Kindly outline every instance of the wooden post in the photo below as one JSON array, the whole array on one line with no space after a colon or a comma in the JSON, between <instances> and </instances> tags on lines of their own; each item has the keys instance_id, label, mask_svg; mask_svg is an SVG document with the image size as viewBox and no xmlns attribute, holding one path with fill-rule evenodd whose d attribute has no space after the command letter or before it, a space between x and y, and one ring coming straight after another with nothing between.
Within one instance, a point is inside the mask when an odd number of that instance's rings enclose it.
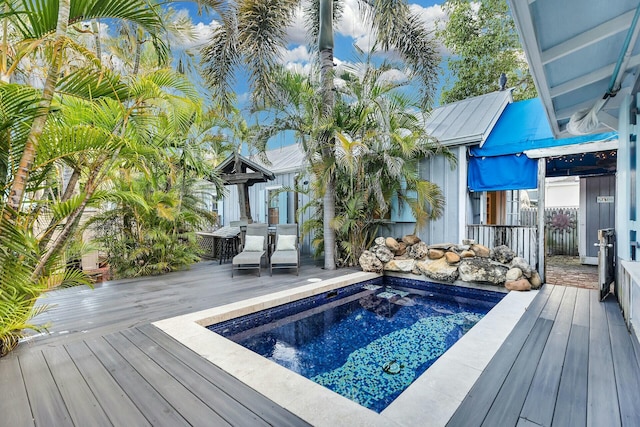
<instances>
[{"instance_id":1,"label":"wooden post","mask_svg":"<svg viewBox=\"0 0 640 427\"><path fill-rule=\"evenodd\" d=\"M237 183L239 205L240 211L240 221L247 221L247 223L252 223L252 221L249 199L248 188L246 183Z\"/></svg>"},{"instance_id":2,"label":"wooden post","mask_svg":"<svg viewBox=\"0 0 640 427\"><path fill-rule=\"evenodd\" d=\"M545 248L545 189L546 167L546 158L543 157L538 159L538 209L537 213L538 231L538 272L543 283L546 281Z\"/></svg>"}]
</instances>

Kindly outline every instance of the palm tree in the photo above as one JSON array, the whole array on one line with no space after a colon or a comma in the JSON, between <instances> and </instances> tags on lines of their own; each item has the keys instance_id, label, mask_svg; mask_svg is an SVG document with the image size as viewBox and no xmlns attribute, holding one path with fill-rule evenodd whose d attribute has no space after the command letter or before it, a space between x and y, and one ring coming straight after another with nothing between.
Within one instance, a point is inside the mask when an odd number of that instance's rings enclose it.
<instances>
[{"instance_id":1,"label":"palm tree","mask_svg":"<svg viewBox=\"0 0 640 427\"><path fill-rule=\"evenodd\" d=\"M243 65L248 70L254 94L254 101L266 103L273 101L274 97L272 76L278 71L278 53L286 47L286 29L303 3L299 0L268 1L264 0L242 0L230 5L230 13L223 16L222 23L214 32L209 44L203 51L203 59L206 67L205 77L211 86L215 97L224 105L230 106L233 100L231 92L235 70ZM322 154L326 172L324 176L326 190L323 198L325 269L335 269L335 231L331 226L335 204L334 178L335 138L330 132L334 106L333 83L333 24L341 15L343 2L330 0L312 0L306 4L305 14L308 31L318 51L321 80L320 90L322 102L320 122L328 131L319 133L313 142ZM422 20L411 12L407 1L381 0L359 0L364 19L369 20L376 38L384 50L396 50L406 62L412 73L421 80L422 107L430 106L437 76L438 58L436 46Z\"/></svg>"}]
</instances>

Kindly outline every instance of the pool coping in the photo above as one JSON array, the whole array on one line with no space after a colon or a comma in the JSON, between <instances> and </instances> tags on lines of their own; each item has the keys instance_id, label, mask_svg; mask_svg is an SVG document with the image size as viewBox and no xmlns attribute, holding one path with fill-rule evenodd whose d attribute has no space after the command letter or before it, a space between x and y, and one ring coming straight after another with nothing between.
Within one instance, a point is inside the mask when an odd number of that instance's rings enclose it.
<instances>
[{"instance_id":1,"label":"pool coping","mask_svg":"<svg viewBox=\"0 0 640 427\"><path fill-rule=\"evenodd\" d=\"M206 326L300 299L321 294L335 289L381 276L375 273L356 272L346 275L254 298L158 321L153 324L178 341L241 381L314 426L413 426L417 425L444 426L535 297L538 291L522 292L510 292L486 315L380 414L366 408L223 337L208 330Z\"/></svg>"}]
</instances>

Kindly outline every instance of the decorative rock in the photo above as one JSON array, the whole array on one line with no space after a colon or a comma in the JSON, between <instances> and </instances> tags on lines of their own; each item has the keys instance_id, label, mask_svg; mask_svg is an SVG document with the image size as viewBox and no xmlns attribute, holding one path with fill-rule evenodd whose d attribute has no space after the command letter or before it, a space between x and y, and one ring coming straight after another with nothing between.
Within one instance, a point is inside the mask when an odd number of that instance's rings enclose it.
<instances>
[{"instance_id":1,"label":"decorative rock","mask_svg":"<svg viewBox=\"0 0 640 427\"><path fill-rule=\"evenodd\" d=\"M444 257L445 253L443 250L437 249L430 249L428 253L428 255L429 259L436 260L441 258Z\"/></svg>"},{"instance_id":2,"label":"decorative rock","mask_svg":"<svg viewBox=\"0 0 640 427\"><path fill-rule=\"evenodd\" d=\"M530 282L526 279L519 279L521 280L511 281L507 281L505 284L505 288L506 288L511 291L528 291L532 289L532 286Z\"/></svg>"},{"instance_id":3,"label":"decorative rock","mask_svg":"<svg viewBox=\"0 0 640 427\"><path fill-rule=\"evenodd\" d=\"M456 246L451 243L441 243L437 244L432 244L427 247L430 249L436 249L445 251L449 250L453 247Z\"/></svg>"},{"instance_id":4,"label":"decorative rock","mask_svg":"<svg viewBox=\"0 0 640 427\"><path fill-rule=\"evenodd\" d=\"M390 261L384 265L384 270L387 271L400 272L407 273L412 272L414 268L415 260L411 259L395 259Z\"/></svg>"},{"instance_id":5,"label":"decorative rock","mask_svg":"<svg viewBox=\"0 0 640 427\"><path fill-rule=\"evenodd\" d=\"M418 236L414 235L405 235L402 239L402 241L408 245L414 245L420 242L421 240Z\"/></svg>"},{"instance_id":6,"label":"decorative rock","mask_svg":"<svg viewBox=\"0 0 640 427\"><path fill-rule=\"evenodd\" d=\"M412 273L418 275L422 275L422 270L426 268L433 261L417 261L417 259L414 263L414 267L413 268Z\"/></svg>"},{"instance_id":7,"label":"decorative rock","mask_svg":"<svg viewBox=\"0 0 640 427\"><path fill-rule=\"evenodd\" d=\"M521 269L516 267L515 267L508 270L505 277L507 282L513 281L517 281L523 277L523 273Z\"/></svg>"},{"instance_id":8,"label":"decorative rock","mask_svg":"<svg viewBox=\"0 0 640 427\"><path fill-rule=\"evenodd\" d=\"M507 245L501 245L496 247L491 250L491 258L503 264L509 264L513 259L516 255L514 251L511 250Z\"/></svg>"},{"instance_id":9,"label":"decorative rock","mask_svg":"<svg viewBox=\"0 0 640 427\"><path fill-rule=\"evenodd\" d=\"M398 242L399 247L396 251L396 255L400 256L405 255L407 251L407 247L406 243L402 242Z\"/></svg>"},{"instance_id":10,"label":"decorative rock","mask_svg":"<svg viewBox=\"0 0 640 427\"><path fill-rule=\"evenodd\" d=\"M487 258L466 258L461 261L458 268L460 279L464 281L473 282L486 282L499 285L505 282L505 276L508 268L504 266L494 262Z\"/></svg>"},{"instance_id":11,"label":"decorative rock","mask_svg":"<svg viewBox=\"0 0 640 427\"><path fill-rule=\"evenodd\" d=\"M391 261L394 257L394 255L391 250L387 247L383 245L379 246L375 246L375 254L379 260L383 263L385 263Z\"/></svg>"},{"instance_id":12,"label":"decorative rock","mask_svg":"<svg viewBox=\"0 0 640 427\"><path fill-rule=\"evenodd\" d=\"M463 245L467 245L471 246L476 244L477 242L473 239L463 239L462 242Z\"/></svg>"},{"instance_id":13,"label":"decorative rock","mask_svg":"<svg viewBox=\"0 0 640 427\"><path fill-rule=\"evenodd\" d=\"M469 258L474 257L477 255L471 250L465 250L460 253L460 257L463 258Z\"/></svg>"},{"instance_id":14,"label":"decorative rock","mask_svg":"<svg viewBox=\"0 0 640 427\"><path fill-rule=\"evenodd\" d=\"M398 242L392 237L387 237L385 240L385 245L393 252L397 252L399 248L400 247Z\"/></svg>"},{"instance_id":15,"label":"decorative rock","mask_svg":"<svg viewBox=\"0 0 640 427\"><path fill-rule=\"evenodd\" d=\"M368 272L378 272L378 273L383 271L383 264L373 252L365 250L361 255L359 259L359 263L363 271Z\"/></svg>"},{"instance_id":16,"label":"decorative rock","mask_svg":"<svg viewBox=\"0 0 640 427\"><path fill-rule=\"evenodd\" d=\"M460 262L461 258L457 253L449 251L447 251L444 255L445 258L448 264L456 264Z\"/></svg>"},{"instance_id":17,"label":"decorative rock","mask_svg":"<svg viewBox=\"0 0 640 427\"><path fill-rule=\"evenodd\" d=\"M418 260L422 260L426 258L428 253L429 253L429 250L427 246L424 242L420 242L418 243L413 245L408 248L407 252L410 257Z\"/></svg>"},{"instance_id":18,"label":"decorative rock","mask_svg":"<svg viewBox=\"0 0 640 427\"><path fill-rule=\"evenodd\" d=\"M377 237L374 241L375 245L380 246L385 245L385 243L386 239L383 237Z\"/></svg>"},{"instance_id":19,"label":"decorative rock","mask_svg":"<svg viewBox=\"0 0 640 427\"><path fill-rule=\"evenodd\" d=\"M487 247L483 245L477 244L472 244L470 248L475 254L475 256L479 257L486 258L490 257L490 249Z\"/></svg>"},{"instance_id":20,"label":"decorative rock","mask_svg":"<svg viewBox=\"0 0 640 427\"><path fill-rule=\"evenodd\" d=\"M458 268L455 266L449 265L444 257L440 259L429 263L417 263L416 267L428 278L435 280L447 282L451 283L451 282L455 281L458 276Z\"/></svg>"},{"instance_id":21,"label":"decorative rock","mask_svg":"<svg viewBox=\"0 0 640 427\"><path fill-rule=\"evenodd\" d=\"M470 245L454 245L452 249L456 251L456 252L460 254L462 252L470 249Z\"/></svg>"},{"instance_id":22,"label":"decorative rock","mask_svg":"<svg viewBox=\"0 0 640 427\"><path fill-rule=\"evenodd\" d=\"M519 268L522 272L525 278L531 278L532 273L532 269L531 267L525 259L521 257L514 257L510 265L513 268Z\"/></svg>"},{"instance_id":23,"label":"decorative rock","mask_svg":"<svg viewBox=\"0 0 640 427\"><path fill-rule=\"evenodd\" d=\"M537 271L532 271L531 278L530 276L529 281L531 284L531 288L534 289L538 289L541 287L542 283L541 279Z\"/></svg>"}]
</instances>

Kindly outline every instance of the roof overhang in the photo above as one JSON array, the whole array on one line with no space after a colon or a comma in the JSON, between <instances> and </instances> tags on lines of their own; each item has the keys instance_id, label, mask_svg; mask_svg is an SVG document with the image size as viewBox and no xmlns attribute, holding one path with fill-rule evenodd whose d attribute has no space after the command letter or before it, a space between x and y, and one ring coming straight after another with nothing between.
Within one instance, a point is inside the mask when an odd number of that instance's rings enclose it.
<instances>
[{"instance_id":1,"label":"roof overhang","mask_svg":"<svg viewBox=\"0 0 640 427\"><path fill-rule=\"evenodd\" d=\"M610 88L615 77L619 75L620 88L615 96L607 98L604 105L597 114L599 124L590 134L618 129L618 109L626 93L636 92L638 69L640 65L640 44L636 43L637 34L633 35L635 10L639 7L637 0L617 0L613 2L598 0L508 0L530 67L531 72L554 135L558 138L568 137L567 125L572 115L591 108L601 101ZM625 49L625 41L630 39L629 48ZM628 60L623 60L628 49ZM619 73L614 72L619 67Z\"/></svg>"}]
</instances>

